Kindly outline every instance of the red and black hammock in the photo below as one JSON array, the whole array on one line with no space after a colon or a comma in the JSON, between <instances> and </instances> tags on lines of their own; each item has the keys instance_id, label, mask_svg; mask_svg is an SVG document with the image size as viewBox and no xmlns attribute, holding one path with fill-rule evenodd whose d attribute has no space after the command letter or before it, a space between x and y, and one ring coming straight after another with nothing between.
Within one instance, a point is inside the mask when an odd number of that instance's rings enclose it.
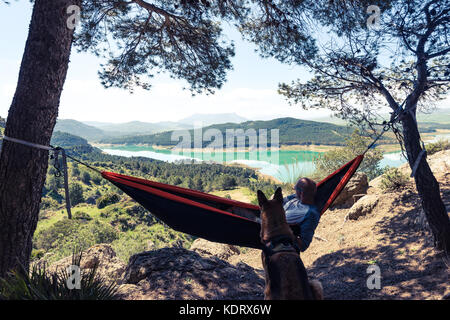
<instances>
[{"instance_id":1,"label":"red and black hammock","mask_svg":"<svg viewBox=\"0 0 450 320\"><path fill-rule=\"evenodd\" d=\"M259 206L220 197L198 191L110 172L102 172L102 176L118 187L169 226L175 230L216 242L255 248L261 248L260 235L260 224L256 219L260 214ZM342 190L357 169L363 158L362 154L340 168L317 184L317 191L315 202L321 213L325 212Z\"/></svg>"}]
</instances>

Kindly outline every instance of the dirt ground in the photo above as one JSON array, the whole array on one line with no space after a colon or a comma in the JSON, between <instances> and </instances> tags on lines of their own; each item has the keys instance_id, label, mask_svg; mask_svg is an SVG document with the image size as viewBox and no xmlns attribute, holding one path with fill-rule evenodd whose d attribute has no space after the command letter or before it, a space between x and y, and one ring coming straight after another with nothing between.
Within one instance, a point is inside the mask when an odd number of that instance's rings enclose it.
<instances>
[{"instance_id":1,"label":"dirt ground","mask_svg":"<svg viewBox=\"0 0 450 320\"><path fill-rule=\"evenodd\" d=\"M370 183L368 194L376 194L379 198L377 205L370 214L355 220L346 220L348 208L331 209L324 213L315 234L315 238L306 252L302 253L301 257L308 271L308 275L321 281L323 286L325 299L439 299L450 293L449 276L449 261L445 260L442 253L434 249L432 236L422 215L420 202L412 179L404 189L393 192L384 192L378 187L379 177ZM450 150L429 157L430 166L439 182L442 196L449 213L450 206ZM260 250L244 249L240 255L231 256L229 260L232 263L244 262L255 268L262 269ZM367 285L368 278L374 274L367 269L371 266L378 266L380 271L380 289L369 289ZM409 170L405 165L402 170L409 174Z\"/></svg>"}]
</instances>

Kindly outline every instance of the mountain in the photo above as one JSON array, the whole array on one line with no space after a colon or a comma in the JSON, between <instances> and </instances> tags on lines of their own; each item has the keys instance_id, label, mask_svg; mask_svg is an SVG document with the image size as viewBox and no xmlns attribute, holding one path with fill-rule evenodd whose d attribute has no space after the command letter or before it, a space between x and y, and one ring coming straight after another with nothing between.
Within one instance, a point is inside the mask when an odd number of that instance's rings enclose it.
<instances>
[{"instance_id":1,"label":"mountain","mask_svg":"<svg viewBox=\"0 0 450 320\"><path fill-rule=\"evenodd\" d=\"M151 123L138 121L130 121L132 122L120 123L115 123L93 122L83 122L86 124L96 127L101 130L110 135L124 135L151 134L164 131L182 129L188 128L191 126L175 122L166 121L164 122Z\"/></svg>"},{"instance_id":2,"label":"mountain","mask_svg":"<svg viewBox=\"0 0 450 320\"><path fill-rule=\"evenodd\" d=\"M88 140L97 140L105 137L105 132L97 127L90 126L78 121L69 119L58 119L54 129L54 131L59 131L69 133L73 135L81 137Z\"/></svg>"},{"instance_id":3,"label":"mountain","mask_svg":"<svg viewBox=\"0 0 450 320\"><path fill-rule=\"evenodd\" d=\"M238 124L234 123L216 124L202 128L203 134L209 129L215 129L220 131L223 136L223 145L226 146L226 131L229 130L243 129L245 131L249 129L253 129L258 133L260 129L266 129L268 133L268 143L270 143L270 129L279 129L279 143L286 145L301 144L305 145L309 144L344 145L344 137L352 131L349 128L328 123L305 120L301 120L293 118L280 118L267 121L248 121ZM172 139L172 134L178 137L183 135L183 132L173 131L168 131L150 135L144 135L102 139L101 142L105 143L120 144L142 144L172 146L179 144L179 139ZM194 139L193 130L189 130L192 141ZM203 141L203 147L208 145L211 141Z\"/></svg>"},{"instance_id":4,"label":"mountain","mask_svg":"<svg viewBox=\"0 0 450 320\"><path fill-rule=\"evenodd\" d=\"M203 126L214 125L212 124L235 123L240 123L249 120L240 116L235 113L222 113L220 114L194 114L188 117L179 120L179 123L188 124L192 126L197 122L201 122Z\"/></svg>"}]
</instances>

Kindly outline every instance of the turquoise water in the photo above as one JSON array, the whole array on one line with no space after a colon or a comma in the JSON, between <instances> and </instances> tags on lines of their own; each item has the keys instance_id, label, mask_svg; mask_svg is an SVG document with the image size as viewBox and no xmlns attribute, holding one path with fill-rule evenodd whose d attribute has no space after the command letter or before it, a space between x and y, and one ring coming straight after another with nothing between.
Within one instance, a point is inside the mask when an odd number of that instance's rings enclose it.
<instances>
[{"instance_id":1,"label":"turquoise water","mask_svg":"<svg viewBox=\"0 0 450 320\"><path fill-rule=\"evenodd\" d=\"M300 176L309 176L315 169L313 160L321 154L319 152L307 151L295 151L281 150L277 152L221 152L174 152L170 150L157 149L147 146L126 145L128 146L122 146L103 148L102 150L108 154L129 157L145 157L170 162L186 161L191 162L193 158L197 161L211 161L219 163L238 163L246 165L253 168L257 168L261 173L274 177L283 182L292 182ZM401 156L401 152L394 152L392 153L386 153L380 164L381 168L387 166L396 167L406 162Z\"/></svg>"},{"instance_id":2,"label":"turquoise water","mask_svg":"<svg viewBox=\"0 0 450 320\"><path fill-rule=\"evenodd\" d=\"M246 165L250 167L259 169L261 173L272 176L284 182L288 182L297 178L298 176L311 174L315 169L313 161L321 153L309 151L284 151L273 152L269 151L265 152L250 151L234 152L176 152L168 150L157 149L147 146L126 145L128 146L122 146L112 147L101 149L105 152L109 154L128 157L146 157L159 160L171 162L196 160L206 162L210 161L218 163L238 163Z\"/></svg>"}]
</instances>

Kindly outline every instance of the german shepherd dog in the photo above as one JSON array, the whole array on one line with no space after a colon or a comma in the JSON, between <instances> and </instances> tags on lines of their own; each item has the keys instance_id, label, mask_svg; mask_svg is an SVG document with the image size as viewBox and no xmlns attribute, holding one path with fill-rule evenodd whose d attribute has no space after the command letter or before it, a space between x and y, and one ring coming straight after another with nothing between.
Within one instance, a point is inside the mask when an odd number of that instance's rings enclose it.
<instances>
[{"instance_id":1,"label":"german shepherd dog","mask_svg":"<svg viewBox=\"0 0 450 320\"><path fill-rule=\"evenodd\" d=\"M272 200L268 200L262 191L258 190L257 194L259 205L261 209L261 241L264 246L262 253L262 261L265 272L265 287L264 296L266 300L302 300L323 299L323 291L321 283L315 280L308 281L307 273L299 254L300 251L295 236L286 221L285 212L283 208L283 198L281 188L277 188Z\"/></svg>"}]
</instances>

